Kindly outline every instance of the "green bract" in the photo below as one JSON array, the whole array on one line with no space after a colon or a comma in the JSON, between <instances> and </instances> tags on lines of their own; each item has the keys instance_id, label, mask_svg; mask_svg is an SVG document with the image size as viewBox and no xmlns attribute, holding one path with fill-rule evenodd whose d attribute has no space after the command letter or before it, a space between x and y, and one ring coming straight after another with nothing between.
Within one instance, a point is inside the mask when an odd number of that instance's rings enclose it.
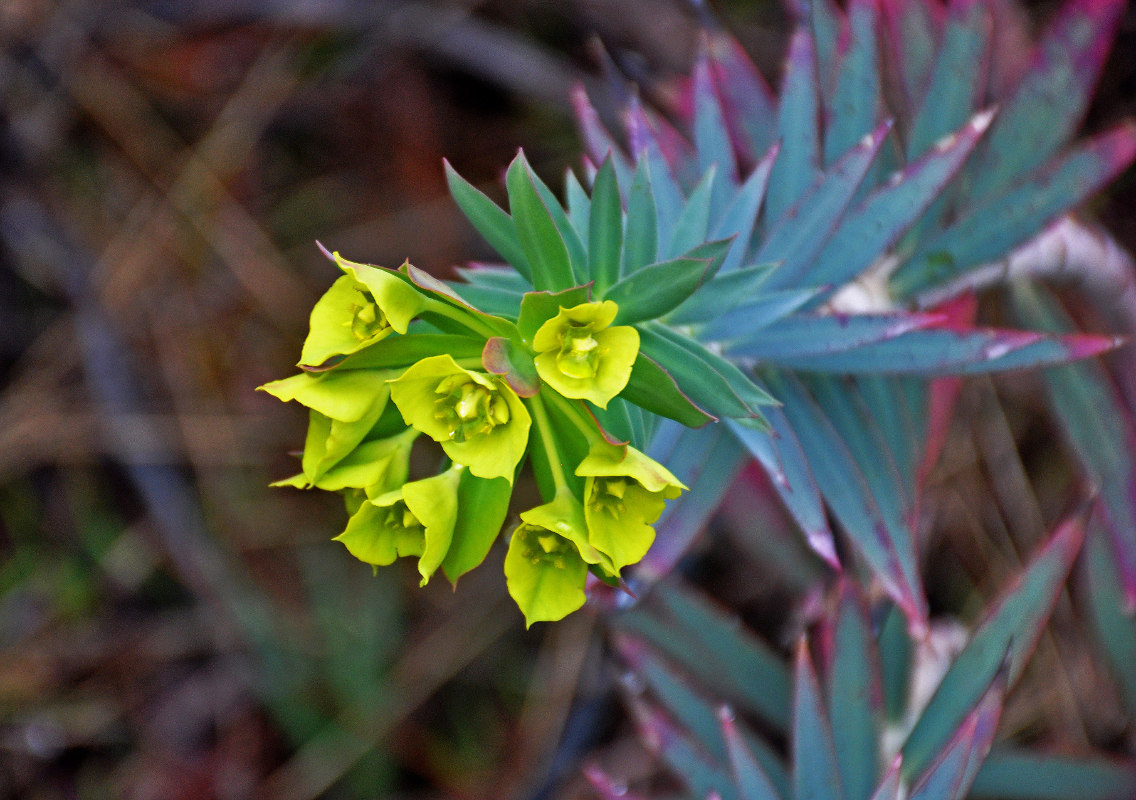
<instances>
[{"instance_id":1,"label":"green bract","mask_svg":"<svg viewBox=\"0 0 1136 800\"><path fill-rule=\"evenodd\" d=\"M596 303L584 303L568 308L561 307L559 313L538 329L533 340L536 368L541 379L565 397L587 400L603 408L626 387L639 349L639 333L631 326L609 327L618 312L618 305L610 300Z\"/></svg>"},{"instance_id":2,"label":"green bract","mask_svg":"<svg viewBox=\"0 0 1136 800\"><path fill-rule=\"evenodd\" d=\"M616 571L641 560L654 540L655 532L651 526L661 515L667 499L676 498L686 487L663 466L631 447L613 445L599 439L575 471L577 475L586 477L584 510L591 544L609 557Z\"/></svg>"},{"instance_id":3,"label":"green bract","mask_svg":"<svg viewBox=\"0 0 1136 800\"><path fill-rule=\"evenodd\" d=\"M525 615L527 626L537 621L557 621L582 606L586 599L583 590L587 576L589 560L592 564L604 558L588 544L584 512L577 499L562 491L552 502L521 513L522 522L513 532L504 566L509 592Z\"/></svg>"},{"instance_id":4,"label":"green bract","mask_svg":"<svg viewBox=\"0 0 1136 800\"><path fill-rule=\"evenodd\" d=\"M450 355L438 355L419 361L390 383L391 395L406 423L434 439L455 463L468 466L472 474L484 478L504 477L511 482L516 468L526 449L531 422L528 412L516 394L502 379L461 368Z\"/></svg>"},{"instance_id":5,"label":"green bract","mask_svg":"<svg viewBox=\"0 0 1136 800\"><path fill-rule=\"evenodd\" d=\"M450 547L457 517L457 490L461 468L456 467L431 478L410 482L363 503L350 520L345 531L337 537L357 559L376 566L390 565L398 556L419 556L418 569L424 586L441 563Z\"/></svg>"},{"instance_id":6,"label":"green bract","mask_svg":"<svg viewBox=\"0 0 1136 800\"><path fill-rule=\"evenodd\" d=\"M337 253L333 256L344 273L317 302L310 316L310 332L303 345L300 363L306 365L320 365L335 356L352 354L378 342L393 332L406 333L409 322L425 308L426 298L393 271L343 260Z\"/></svg>"},{"instance_id":7,"label":"green bract","mask_svg":"<svg viewBox=\"0 0 1136 800\"><path fill-rule=\"evenodd\" d=\"M340 491L350 489L362 490L365 496L373 498L405 483L408 478L410 449L419 432L413 429L408 429L397 436L384 439L376 439L364 442L318 478L310 480L304 472L272 485L277 486L292 486L298 488L317 488L329 491ZM309 432L318 427L312 423Z\"/></svg>"},{"instance_id":8,"label":"green bract","mask_svg":"<svg viewBox=\"0 0 1136 800\"><path fill-rule=\"evenodd\" d=\"M355 449L366 437L384 410L390 395L388 381L398 373L389 371L361 370L315 374L304 373L266 384L261 389L284 401L294 400L311 409L311 417L302 464L305 485L318 485L322 476Z\"/></svg>"}]
</instances>

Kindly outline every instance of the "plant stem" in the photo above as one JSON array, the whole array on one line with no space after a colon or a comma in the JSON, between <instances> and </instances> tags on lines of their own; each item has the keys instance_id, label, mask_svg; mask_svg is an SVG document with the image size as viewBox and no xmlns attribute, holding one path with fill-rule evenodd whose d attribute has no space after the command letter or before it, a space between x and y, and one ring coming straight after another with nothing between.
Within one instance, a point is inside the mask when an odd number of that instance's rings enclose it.
<instances>
[{"instance_id":1,"label":"plant stem","mask_svg":"<svg viewBox=\"0 0 1136 800\"><path fill-rule=\"evenodd\" d=\"M441 301L428 298L423 311L434 313L452 320L472 331L487 338L493 338L500 334L476 318L475 314L464 312Z\"/></svg>"},{"instance_id":2,"label":"plant stem","mask_svg":"<svg viewBox=\"0 0 1136 800\"><path fill-rule=\"evenodd\" d=\"M590 424L584 417L578 408L567 399L555 393L550 393L553 399L565 415L584 436L590 445L601 435L594 425Z\"/></svg>"},{"instance_id":3,"label":"plant stem","mask_svg":"<svg viewBox=\"0 0 1136 800\"><path fill-rule=\"evenodd\" d=\"M549 467L557 492L568 489L568 487L558 449L549 418L542 397L538 394L528 399L528 404L532 410L532 415L538 430Z\"/></svg>"}]
</instances>

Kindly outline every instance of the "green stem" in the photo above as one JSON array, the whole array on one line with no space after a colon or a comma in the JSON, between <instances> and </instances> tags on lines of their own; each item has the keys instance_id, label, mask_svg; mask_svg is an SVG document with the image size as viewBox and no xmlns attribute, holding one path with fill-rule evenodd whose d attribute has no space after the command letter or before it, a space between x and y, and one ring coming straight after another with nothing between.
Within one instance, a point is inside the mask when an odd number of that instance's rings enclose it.
<instances>
[{"instance_id":1,"label":"green stem","mask_svg":"<svg viewBox=\"0 0 1136 800\"><path fill-rule=\"evenodd\" d=\"M551 397L563 413L584 436L590 445L603 436L598 429L583 414L580 409L569 400L554 392L548 391Z\"/></svg>"},{"instance_id":2,"label":"green stem","mask_svg":"<svg viewBox=\"0 0 1136 800\"><path fill-rule=\"evenodd\" d=\"M485 372L485 368L480 358L465 358L461 359L454 359L455 363L460 367L472 371Z\"/></svg>"},{"instance_id":3,"label":"green stem","mask_svg":"<svg viewBox=\"0 0 1136 800\"><path fill-rule=\"evenodd\" d=\"M473 332L488 338L496 337L500 334L489 326L478 319L474 314L460 310L441 301L427 298L423 311L437 314L452 320L458 323Z\"/></svg>"},{"instance_id":4,"label":"green stem","mask_svg":"<svg viewBox=\"0 0 1136 800\"><path fill-rule=\"evenodd\" d=\"M563 470L563 466L546 408L539 394L528 399L528 404L532 411L532 415L541 438L547 461L558 493L569 488Z\"/></svg>"}]
</instances>

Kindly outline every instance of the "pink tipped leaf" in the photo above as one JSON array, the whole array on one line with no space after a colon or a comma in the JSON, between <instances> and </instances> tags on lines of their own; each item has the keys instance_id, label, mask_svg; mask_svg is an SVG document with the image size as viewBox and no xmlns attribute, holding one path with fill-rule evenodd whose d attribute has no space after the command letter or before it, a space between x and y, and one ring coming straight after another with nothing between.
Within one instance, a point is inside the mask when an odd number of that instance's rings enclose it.
<instances>
[{"instance_id":1,"label":"pink tipped leaf","mask_svg":"<svg viewBox=\"0 0 1136 800\"><path fill-rule=\"evenodd\" d=\"M1006 690L1006 673L1000 669L974 709L967 716L933 763L914 785L908 800L963 800L972 785L980 767L991 747L1001 712Z\"/></svg>"},{"instance_id":2,"label":"pink tipped leaf","mask_svg":"<svg viewBox=\"0 0 1136 800\"><path fill-rule=\"evenodd\" d=\"M740 154L763 152L773 145L777 138L776 121L777 102L773 92L736 39L722 32L710 33L709 47L710 63L715 80L721 91L722 104L736 150Z\"/></svg>"},{"instance_id":3,"label":"pink tipped leaf","mask_svg":"<svg viewBox=\"0 0 1136 800\"><path fill-rule=\"evenodd\" d=\"M806 30L798 29L791 39L784 80L781 87L777 134L783 148L773 169L766 206L765 219L778 220L797 202L813 183L821 168L821 153L819 128L820 100L817 93L816 57L813 39Z\"/></svg>"},{"instance_id":4,"label":"pink tipped leaf","mask_svg":"<svg viewBox=\"0 0 1136 800\"><path fill-rule=\"evenodd\" d=\"M943 24L944 10L939 0L882 0L883 33L886 54L885 63L892 68L884 77L892 87L890 94L897 106L896 110L901 118L910 123L924 96L933 67Z\"/></svg>"},{"instance_id":5,"label":"pink tipped leaf","mask_svg":"<svg viewBox=\"0 0 1136 800\"><path fill-rule=\"evenodd\" d=\"M589 784L602 800L648 800L644 796L633 792L629 792L626 785L615 780L604 771L598 764L592 763L583 766L583 773Z\"/></svg>"},{"instance_id":6,"label":"pink tipped leaf","mask_svg":"<svg viewBox=\"0 0 1136 800\"><path fill-rule=\"evenodd\" d=\"M879 122L881 84L877 38L879 15L878 0L851 0L848 7L846 26L846 46L842 48L831 101L827 114L824 142L824 160L826 165L832 165L839 156L855 145L858 140L873 129Z\"/></svg>"},{"instance_id":7,"label":"pink tipped leaf","mask_svg":"<svg viewBox=\"0 0 1136 800\"><path fill-rule=\"evenodd\" d=\"M772 428L772 435L761 433L727 419L727 424L731 432L758 462L770 478L773 487L800 528L810 548L837 572L842 569L836 550L833 532L829 526L821 494L802 447L782 409L774 406L765 412Z\"/></svg>"},{"instance_id":8,"label":"pink tipped leaf","mask_svg":"<svg viewBox=\"0 0 1136 800\"><path fill-rule=\"evenodd\" d=\"M1046 371L1045 380L1050 400L1061 422L1061 431L1097 490L1103 513L1101 520L1109 534L1116 565L1123 585L1127 609L1136 608L1136 456L1136 419L1100 362L1086 361ZM1017 287L1012 296L1015 312L1026 324L1049 330L1064 331L1072 329L1072 321L1052 296L1037 289Z\"/></svg>"},{"instance_id":9,"label":"pink tipped leaf","mask_svg":"<svg viewBox=\"0 0 1136 800\"><path fill-rule=\"evenodd\" d=\"M976 204L1050 159L1073 135L1085 111L1110 47L1126 0L1068 0L1062 11L1039 44L1031 66L1011 98L1005 105L975 166L969 196Z\"/></svg>"},{"instance_id":10,"label":"pink tipped leaf","mask_svg":"<svg viewBox=\"0 0 1136 800\"><path fill-rule=\"evenodd\" d=\"M768 377L771 389L784 404L782 408L800 443L822 495L846 531L850 540L890 596L903 611L912 630L923 631L927 626L927 609L918 572L914 568L913 536L907 526L882 511L853 450L800 381L791 375L771 372Z\"/></svg>"},{"instance_id":11,"label":"pink tipped leaf","mask_svg":"<svg viewBox=\"0 0 1136 800\"><path fill-rule=\"evenodd\" d=\"M1003 258L1009 251L1038 233L1051 221L1070 210L1098 191L1131 164L1136 154L1136 122L1129 121L1085 143L1045 170L1004 194L983 202L940 233L924 241L913 255L891 277L891 289L901 296L906 296L959 276L971 267Z\"/></svg>"},{"instance_id":12,"label":"pink tipped leaf","mask_svg":"<svg viewBox=\"0 0 1136 800\"><path fill-rule=\"evenodd\" d=\"M793 795L798 798L824 798L828 800L843 800L845 796L831 728L814 668L809 654L807 641L803 637L798 643L795 661L795 686L791 738Z\"/></svg>"},{"instance_id":13,"label":"pink tipped leaf","mask_svg":"<svg viewBox=\"0 0 1136 800\"><path fill-rule=\"evenodd\" d=\"M779 217L774 217L770 231L755 255L757 261L783 261L782 267L771 277L767 289L800 286L811 279L809 272L817 256L839 224L865 177L891 127L891 122L885 122L864 137L849 150L805 192L794 206ZM785 157L790 145L787 141L782 143L781 158ZM775 187L771 182L769 200ZM776 164L773 171L775 181L777 170Z\"/></svg>"},{"instance_id":14,"label":"pink tipped leaf","mask_svg":"<svg viewBox=\"0 0 1136 800\"><path fill-rule=\"evenodd\" d=\"M869 800L900 800L900 790L902 785L901 776L902 756L896 756L872 796Z\"/></svg>"},{"instance_id":15,"label":"pink tipped leaf","mask_svg":"<svg viewBox=\"0 0 1136 800\"><path fill-rule=\"evenodd\" d=\"M771 171L780 149L779 145L774 145L758 163L736 192L712 231L713 239L723 239L736 237L733 245L721 268L725 273L739 268L748 253L751 237L757 226L758 213L765 197Z\"/></svg>"},{"instance_id":16,"label":"pink tipped leaf","mask_svg":"<svg viewBox=\"0 0 1136 800\"><path fill-rule=\"evenodd\" d=\"M578 85L572 88L571 101L584 143L586 151L594 163L602 163L610 153L621 186L630 187L633 168L632 164L623 153L619 144L601 121L598 113L590 101L583 86Z\"/></svg>"},{"instance_id":17,"label":"pink tipped leaf","mask_svg":"<svg viewBox=\"0 0 1136 800\"><path fill-rule=\"evenodd\" d=\"M882 725L882 687L872 630L866 609L853 581L845 579L835 621L826 631L832 640L829 646L829 662L825 670L828 705L831 717L834 743L846 800L869 800L879 778L878 761L879 736Z\"/></svg>"},{"instance_id":18,"label":"pink tipped leaf","mask_svg":"<svg viewBox=\"0 0 1136 800\"><path fill-rule=\"evenodd\" d=\"M942 321L940 315L920 313L895 312L883 314L797 314L786 317L752 331L742 327L733 331L733 339L723 348L729 355L746 357L777 364L789 364L843 354L891 340L934 325Z\"/></svg>"},{"instance_id":19,"label":"pink tipped leaf","mask_svg":"<svg viewBox=\"0 0 1136 800\"><path fill-rule=\"evenodd\" d=\"M741 796L747 800L782 800L782 796L766 772L757 756L739 730L732 712L727 705L719 708L719 719L728 750L730 764L737 789Z\"/></svg>"},{"instance_id":20,"label":"pink tipped leaf","mask_svg":"<svg viewBox=\"0 0 1136 800\"><path fill-rule=\"evenodd\" d=\"M991 30L991 18L987 4L973 0L952 0L943 39L920 110L913 122L907 136L907 152L909 161L922 156L938 139L961 126L974 112L981 102L985 85Z\"/></svg>"},{"instance_id":21,"label":"pink tipped leaf","mask_svg":"<svg viewBox=\"0 0 1136 800\"><path fill-rule=\"evenodd\" d=\"M709 600L691 590L664 581L655 587L650 608L642 604L615 618L615 627L621 632L640 637L712 692L735 707L757 715L780 731L788 730L791 686L789 673L779 654L740 625L738 620L711 604Z\"/></svg>"},{"instance_id":22,"label":"pink tipped leaf","mask_svg":"<svg viewBox=\"0 0 1136 800\"><path fill-rule=\"evenodd\" d=\"M971 640L949 669L903 746L904 772L910 778L921 774L932 762L983 695L999 670L1006 668L1008 687L1015 683L1042 633L1083 542L1087 520L1087 510L1081 510L1059 524L1049 541L1031 561L1025 571L987 611L984 620L977 626Z\"/></svg>"},{"instance_id":23,"label":"pink tipped leaf","mask_svg":"<svg viewBox=\"0 0 1136 800\"><path fill-rule=\"evenodd\" d=\"M905 231L921 217L956 175L988 127L994 112L989 109L974 116L954 134L941 140L918 160L909 165L873 192L858 206L847 213L817 258L809 274L810 283L840 286L859 275L897 243Z\"/></svg>"}]
</instances>

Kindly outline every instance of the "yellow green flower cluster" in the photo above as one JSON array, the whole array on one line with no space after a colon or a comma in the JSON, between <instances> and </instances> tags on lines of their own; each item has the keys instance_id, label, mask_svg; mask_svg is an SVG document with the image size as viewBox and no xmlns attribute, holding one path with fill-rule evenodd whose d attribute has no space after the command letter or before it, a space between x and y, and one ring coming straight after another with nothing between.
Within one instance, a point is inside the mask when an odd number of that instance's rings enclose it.
<instances>
[{"instance_id":1,"label":"yellow green flower cluster","mask_svg":"<svg viewBox=\"0 0 1136 800\"><path fill-rule=\"evenodd\" d=\"M415 556L423 586L439 568L452 582L481 562L505 524L514 481L530 452L539 487L548 502L521 512L511 534L505 562L506 584L528 622L559 619L583 605L588 574L618 586L622 569L641 560L654 540L654 525L666 502L686 488L660 464L603 431L591 406L606 409L627 385L639 353L639 332L632 326L613 324L619 310L616 302L560 297L545 292L523 321L485 314L470 306L445 286L408 264L394 270L353 263L332 254L343 273L314 307L297 375L260 387L278 398L307 406L310 418L299 474L279 484L343 492L352 516L338 538L356 558L376 566ZM445 458L437 474L411 481L414 442L429 439L438 444Z\"/></svg>"}]
</instances>

